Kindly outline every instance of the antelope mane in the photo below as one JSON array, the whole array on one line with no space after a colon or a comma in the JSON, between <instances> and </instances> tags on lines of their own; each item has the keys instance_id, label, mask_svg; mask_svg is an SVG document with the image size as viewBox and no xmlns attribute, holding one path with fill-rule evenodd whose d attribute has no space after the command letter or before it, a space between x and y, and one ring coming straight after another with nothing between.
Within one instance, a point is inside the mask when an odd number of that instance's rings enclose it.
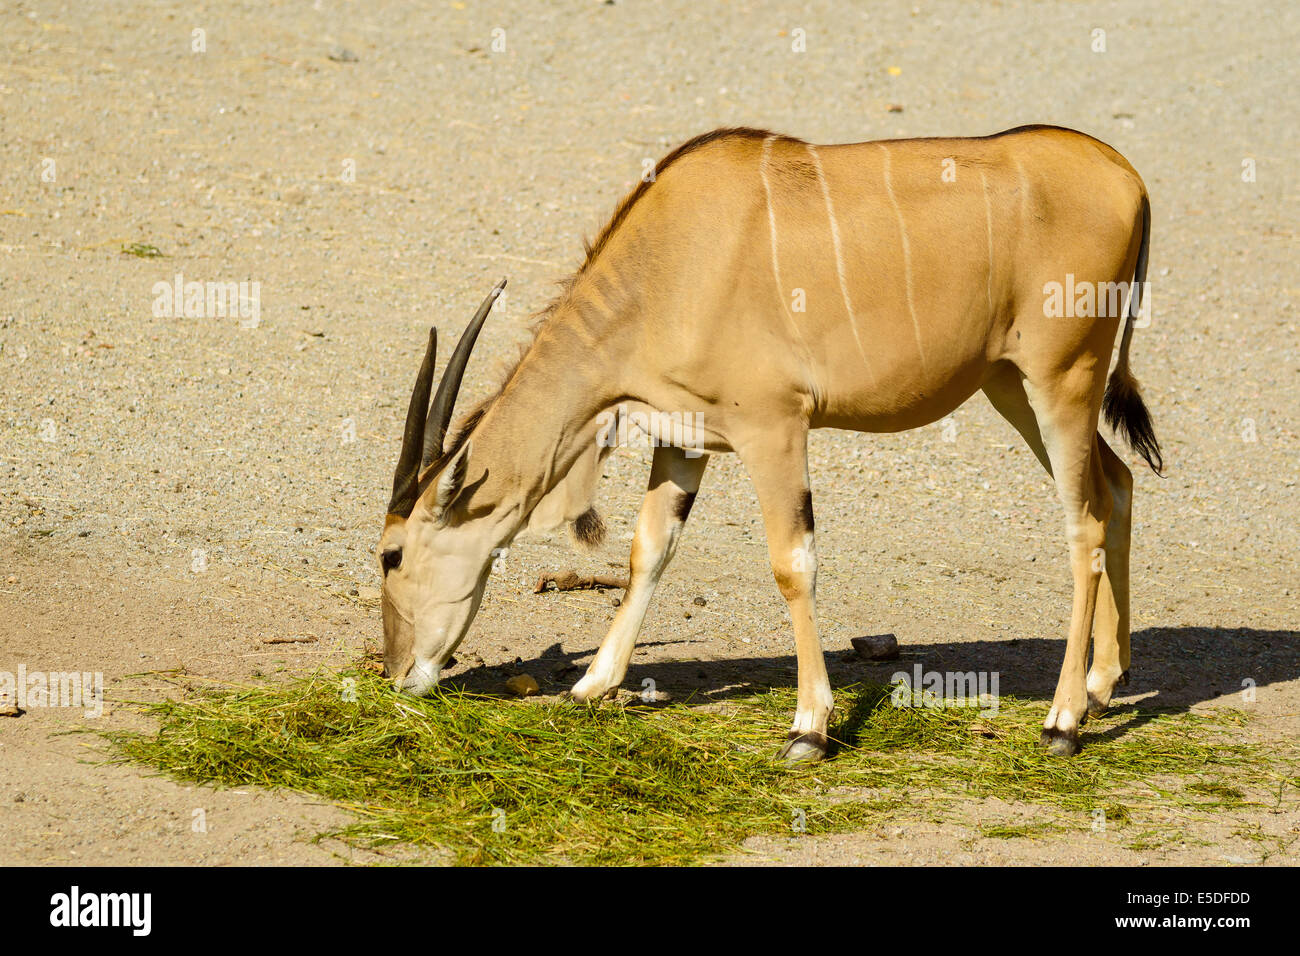
<instances>
[{"instance_id":1,"label":"antelope mane","mask_svg":"<svg viewBox=\"0 0 1300 956\"><path fill-rule=\"evenodd\" d=\"M559 294L533 317L532 337L502 378L499 386L461 419L452 436L445 442L441 455L423 472L426 479L438 474L461 450L490 407L503 395L542 328L572 296L579 281L610 243L636 204L654 186L655 178L643 180L620 201L611 217L592 241L584 241L584 258L577 270L561 281ZM573 543L584 549L594 549L603 542L606 530L603 520L592 504L609 448L601 448L593 441L590 451L585 452L536 507L528 521L529 530L552 530L567 522ZM681 144L656 164L656 174L660 175L682 157L715 140L734 137L761 139L776 135L766 130L747 128L721 128L698 136ZM795 163L787 173L797 178L813 178L816 174L812 165ZM797 141L790 137L779 136L782 140Z\"/></svg>"}]
</instances>

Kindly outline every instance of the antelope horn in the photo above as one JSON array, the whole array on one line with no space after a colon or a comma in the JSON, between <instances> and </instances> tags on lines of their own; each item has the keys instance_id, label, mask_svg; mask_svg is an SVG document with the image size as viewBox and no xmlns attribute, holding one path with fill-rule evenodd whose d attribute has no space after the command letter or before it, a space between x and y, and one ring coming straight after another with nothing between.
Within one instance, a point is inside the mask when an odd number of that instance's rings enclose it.
<instances>
[{"instance_id":1,"label":"antelope horn","mask_svg":"<svg viewBox=\"0 0 1300 956\"><path fill-rule=\"evenodd\" d=\"M422 437L425 431L426 417L437 351L437 328L431 328L427 349L418 373L408 407L401 450L395 471L392 496L388 509L389 513L408 517L414 505L420 460Z\"/></svg>"},{"instance_id":2,"label":"antelope horn","mask_svg":"<svg viewBox=\"0 0 1300 956\"><path fill-rule=\"evenodd\" d=\"M489 293L462 334L444 372L425 423L421 469L425 468L441 455L446 435L469 356L483 323L497 298L507 283L504 277Z\"/></svg>"}]
</instances>

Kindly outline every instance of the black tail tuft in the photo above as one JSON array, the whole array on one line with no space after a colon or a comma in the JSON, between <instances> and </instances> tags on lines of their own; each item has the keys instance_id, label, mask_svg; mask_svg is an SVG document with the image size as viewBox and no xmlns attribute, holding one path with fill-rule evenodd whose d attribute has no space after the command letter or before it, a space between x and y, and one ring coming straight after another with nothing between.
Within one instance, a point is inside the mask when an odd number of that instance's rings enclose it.
<instances>
[{"instance_id":1,"label":"black tail tuft","mask_svg":"<svg viewBox=\"0 0 1300 956\"><path fill-rule=\"evenodd\" d=\"M1138 384L1126 367L1121 365L1112 373L1106 387L1102 407L1105 420L1116 432L1123 435L1129 444L1148 464L1155 473L1163 477L1163 459L1148 410L1141 396Z\"/></svg>"}]
</instances>

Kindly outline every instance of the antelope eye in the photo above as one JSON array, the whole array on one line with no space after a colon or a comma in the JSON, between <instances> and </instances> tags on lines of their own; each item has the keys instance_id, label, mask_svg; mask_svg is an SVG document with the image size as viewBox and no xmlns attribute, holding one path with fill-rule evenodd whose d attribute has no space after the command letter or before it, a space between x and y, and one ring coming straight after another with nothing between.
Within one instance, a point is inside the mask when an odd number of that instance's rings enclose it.
<instances>
[{"instance_id":1,"label":"antelope eye","mask_svg":"<svg viewBox=\"0 0 1300 956\"><path fill-rule=\"evenodd\" d=\"M384 551L381 556L381 560L383 571L385 575L390 571L400 566L402 561L402 552L401 547Z\"/></svg>"}]
</instances>

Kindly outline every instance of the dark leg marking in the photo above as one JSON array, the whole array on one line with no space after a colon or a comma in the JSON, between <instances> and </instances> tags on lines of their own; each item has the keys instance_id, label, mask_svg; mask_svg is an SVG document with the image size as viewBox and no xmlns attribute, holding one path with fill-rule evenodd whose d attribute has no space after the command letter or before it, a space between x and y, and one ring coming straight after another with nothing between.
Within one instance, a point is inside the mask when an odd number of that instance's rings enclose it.
<instances>
[{"instance_id":1,"label":"dark leg marking","mask_svg":"<svg viewBox=\"0 0 1300 956\"><path fill-rule=\"evenodd\" d=\"M684 492L677 500L674 505L674 515L677 521L684 522L689 515L696 497L696 492Z\"/></svg>"},{"instance_id":2,"label":"dark leg marking","mask_svg":"<svg viewBox=\"0 0 1300 956\"><path fill-rule=\"evenodd\" d=\"M803 497L801 515L802 524L805 531L810 532L815 531L815 525L811 492L810 490L805 490Z\"/></svg>"}]
</instances>

